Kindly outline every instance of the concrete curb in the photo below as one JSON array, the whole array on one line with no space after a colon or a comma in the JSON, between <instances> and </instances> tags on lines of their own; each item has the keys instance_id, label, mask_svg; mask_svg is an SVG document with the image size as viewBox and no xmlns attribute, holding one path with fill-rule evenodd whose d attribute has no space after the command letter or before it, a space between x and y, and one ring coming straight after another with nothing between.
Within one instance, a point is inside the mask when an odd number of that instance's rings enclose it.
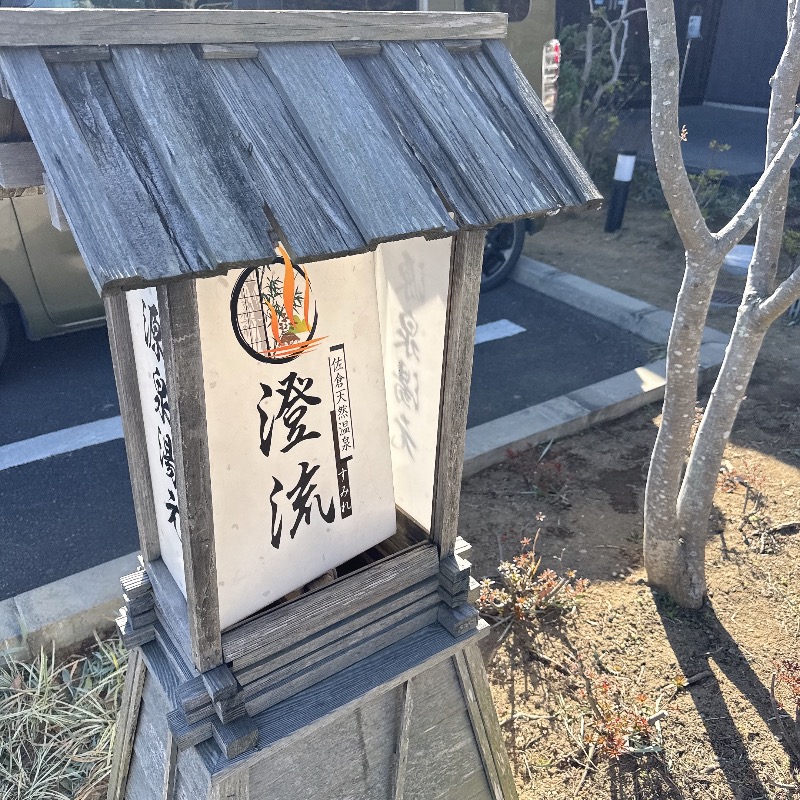
<instances>
[{"instance_id":1,"label":"concrete curb","mask_svg":"<svg viewBox=\"0 0 800 800\"><path fill-rule=\"evenodd\" d=\"M608 379L467 430L464 467L464 477L468 477L504 459L508 452L577 433L597 423L619 417L663 397L666 362L660 359ZM523 256L511 278L529 288L600 318L656 344L666 346L673 314L649 304ZM721 364L729 336L706 326L701 347L701 375L705 378Z\"/></svg>"},{"instance_id":2,"label":"concrete curb","mask_svg":"<svg viewBox=\"0 0 800 800\"><path fill-rule=\"evenodd\" d=\"M68 650L91 638L95 630L102 634L110 633L115 627L115 619L122 604L122 591L119 581L120 577L135 570L138 565L138 553L131 553L0 602L0 656L5 655L25 660L35 657L42 648L48 653L55 642L57 651Z\"/></svg>"},{"instance_id":3,"label":"concrete curb","mask_svg":"<svg viewBox=\"0 0 800 800\"><path fill-rule=\"evenodd\" d=\"M54 642L58 651L68 651L98 633L111 633L122 599L119 577L136 570L138 553L132 553L0 602L0 654L27 660L36 656L42 647L48 653ZM518 449L576 433L594 424L621 416L663 396L665 363L662 359L468 430L466 444L464 471L465 478L504 459L509 449ZM651 305L523 256L513 277L517 281L545 295L597 316L656 344L666 345L672 315ZM721 363L729 337L718 331L706 327L701 350L701 367L706 374Z\"/></svg>"}]
</instances>

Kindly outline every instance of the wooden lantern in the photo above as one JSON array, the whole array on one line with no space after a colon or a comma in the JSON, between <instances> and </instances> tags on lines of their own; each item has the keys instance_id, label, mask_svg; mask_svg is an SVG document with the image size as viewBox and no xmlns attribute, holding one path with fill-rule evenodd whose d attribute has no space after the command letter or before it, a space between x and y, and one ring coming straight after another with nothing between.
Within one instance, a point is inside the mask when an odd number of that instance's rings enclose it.
<instances>
[{"instance_id":1,"label":"wooden lantern","mask_svg":"<svg viewBox=\"0 0 800 800\"><path fill-rule=\"evenodd\" d=\"M21 111L54 195L105 300L141 541L142 569L125 578L120 630L132 651L109 798L510 798L516 795L476 642L484 628L469 601L476 589L456 527L484 230L500 222L598 202L596 191L498 40L506 31L504 15L307 12L2 11L0 15L0 81Z\"/></svg>"}]
</instances>

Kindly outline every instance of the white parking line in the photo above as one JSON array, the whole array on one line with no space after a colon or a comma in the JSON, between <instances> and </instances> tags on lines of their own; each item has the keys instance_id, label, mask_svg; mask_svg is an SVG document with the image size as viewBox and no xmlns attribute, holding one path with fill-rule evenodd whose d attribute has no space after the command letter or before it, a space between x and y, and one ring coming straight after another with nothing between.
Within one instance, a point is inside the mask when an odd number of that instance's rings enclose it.
<instances>
[{"instance_id":1,"label":"white parking line","mask_svg":"<svg viewBox=\"0 0 800 800\"><path fill-rule=\"evenodd\" d=\"M485 342L508 337L525 332L526 329L506 319L476 326L475 341L475 345L480 344Z\"/></svg>"},{"instance_id":2,"label":"white parking line","mask_svg":"<svg viewBox=\"0 0 800 800\"><path fill-rule=\"evenodd\" d=\"M115 440L123 437L121 416L104 419L56 431L5 445L0 446L0 471L16 467L50 457Z\"/></svg>"}]
</instances>

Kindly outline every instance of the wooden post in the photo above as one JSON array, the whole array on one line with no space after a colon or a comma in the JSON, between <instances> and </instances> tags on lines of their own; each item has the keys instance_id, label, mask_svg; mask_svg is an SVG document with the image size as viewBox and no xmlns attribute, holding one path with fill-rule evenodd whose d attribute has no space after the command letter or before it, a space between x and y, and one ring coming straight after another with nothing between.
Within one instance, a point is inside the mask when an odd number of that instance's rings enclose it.
<instances>
[{"instance_id":1,"label":"wooden post","mask_svg":"<svg viewBox=\"0 0 800 800\"><path fill-rule=\"evenodd\" d=\"M162 318L164 354L168 396L170 400L171 423L176 462L178 505L187 512L181 520L181 538L185 570L187 607L194 611L189 616L189 628L193 663L198 671L203 672L223 663L220 621L206 420L206 414L195 283L191 279L158 287L159 309Z\"/></svg>"},{"instance_id":2,"label":"wooden post","mask_svg":"<svg viewBox=\"0 0 800 800\"><path fill-rule=\"evenodd\" d=\"M483 230L461 231L455 236L451 261L443 373L440 406L437 452L433 497L432 537L438 546L441 559L453 553L457 536L459 507L469 396L485 234Z\"/></svg>"}]
</instances>

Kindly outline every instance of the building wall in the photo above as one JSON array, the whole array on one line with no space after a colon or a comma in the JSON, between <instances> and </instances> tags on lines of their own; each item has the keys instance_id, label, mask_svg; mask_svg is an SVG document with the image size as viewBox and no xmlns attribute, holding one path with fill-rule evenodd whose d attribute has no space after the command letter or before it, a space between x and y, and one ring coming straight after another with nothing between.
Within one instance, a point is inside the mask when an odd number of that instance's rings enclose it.
<instances>
[{"instance_id":1,"label":"building wall","mask_svg":"<svg viewBox=\"0 0 800 800\"><path fill-rule=\"evenodd\" d=\"M705 93L705 100L738 105L767 107L769 103L769 80L780 58L786 38L786 0L722 0L715 42Z\"/></svg>"}]
</instances>

